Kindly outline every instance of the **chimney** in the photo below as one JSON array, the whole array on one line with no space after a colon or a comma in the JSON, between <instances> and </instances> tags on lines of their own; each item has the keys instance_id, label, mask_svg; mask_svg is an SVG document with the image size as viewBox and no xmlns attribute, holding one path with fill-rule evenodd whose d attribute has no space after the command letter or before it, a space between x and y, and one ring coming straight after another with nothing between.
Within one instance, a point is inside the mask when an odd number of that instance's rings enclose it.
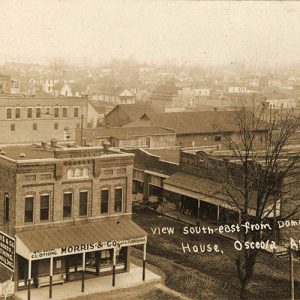
<instances>
[{"instance_id":1,"label":"chimney","mask_svg":"<svg viewBox=\"0 0 300 300\"><path fill-rule=\"evenodd\" d=\"M51 144L51 149L54 149L55 148L57 144L57 140L53 138L53 140L52 138L50 142Z\"/></svg>"}]
</instances>

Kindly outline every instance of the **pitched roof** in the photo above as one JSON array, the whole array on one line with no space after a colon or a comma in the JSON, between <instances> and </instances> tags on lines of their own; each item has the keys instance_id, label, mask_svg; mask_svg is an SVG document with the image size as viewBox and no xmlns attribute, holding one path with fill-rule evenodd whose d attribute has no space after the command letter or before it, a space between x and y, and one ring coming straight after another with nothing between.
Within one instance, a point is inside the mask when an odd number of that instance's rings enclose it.
<instances>
[{"instance_id":1,"label":"pitched roof","mask_svg":"<svg viewBox=\"0 0 300 300\"><path fill-rule=\"evenodd\" d=\"M175 134L174 130L159 127L155 126L150 126L146 127L98 127L91 129L94 133L95 137L113 137L119 139L129 139L134 137L143 136L154 135L158 135ZM84 130L88 132L89 129Z\"/></svg>"},{"instance_id":2,"label":"pitched roof","mask_svg":"<svg viewBox=\"0 0 300 300\"><path fill-rule=\"evenodd\" d=\"M236 111L201 111L199 112L176 112L172 113L150 114L149 115L152 125L160 126L174 129L177 134L204 133L213 133L222 131L225 132L233 132L238 131L238 127L233 121L236 115Z\"/></svg>"}]
</instances>

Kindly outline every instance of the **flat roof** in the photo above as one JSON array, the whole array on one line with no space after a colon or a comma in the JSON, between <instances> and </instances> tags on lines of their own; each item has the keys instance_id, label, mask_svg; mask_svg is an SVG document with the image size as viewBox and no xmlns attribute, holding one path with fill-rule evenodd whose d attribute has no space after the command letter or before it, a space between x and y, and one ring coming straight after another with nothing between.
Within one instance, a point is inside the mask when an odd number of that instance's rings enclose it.
<instances>
[{"instance_id":1,"label":"flat roof","mask_svg":"<svg viewBox=\"0 0 300 300\"><path fill-rule=\"evenodd\" d=\"M51 150L46 150L34 148L31 144L26 146L13 146L1 147L0 155L10 158L14 160L22 160L39 159L54 158L54 152L51 148Z\"/></svg>"},{"instance_id":2,"label":"flat roof","mask_svg":"<svg viewBox=\"0 0 300 300\"><path fill-rule=\"evenodd\" d=\"M171 149L167 148L169 149L146 149L147 152L154 155L159 156L161 160L163 160L176 163L179 164L180 154L180 149L178 148Z\"/></svg>"}]
</instances>

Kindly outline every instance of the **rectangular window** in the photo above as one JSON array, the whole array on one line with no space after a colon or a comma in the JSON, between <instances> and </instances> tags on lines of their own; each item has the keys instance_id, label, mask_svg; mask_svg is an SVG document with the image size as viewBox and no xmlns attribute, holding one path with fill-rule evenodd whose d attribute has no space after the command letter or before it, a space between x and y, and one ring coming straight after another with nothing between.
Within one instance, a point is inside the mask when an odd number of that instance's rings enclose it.
<instances>
[{"instance_id":1,"label":"rectangular window","mask_svg":"<svg viewBox=\"0 0 300 300\"><path fill-rule=\"evenodd\" d=\"M122 188L116 188L115 191L115 212L122 212L123 192Z\"/></svg>"},{"instance_id":2,"label":"rectangular window","mask_svg":"<svg viewBox=\"0 0 300 300\"><path fill-rule=\"evenodd\" d=\"M88 193L87 191L84 191L80 192L80 194L79 213L80 216L87 216L88 197Z\"/></svg>"},{"instance_id":3,"label":"rectangular window","mask_svg":"<svg viewBox=\"0 0 300 300\"><path fill-rule=\"evenodd\" d=\"M50 197L47 193L47 195L41 195L40 198L40 221L48 221L49 219L49 201Z\"/></svg>"},{"instance_id":4,"label":"rectangular window","mask_svg":"<svg viewBox=\"0 0 300 300\"><path fill-rule=\"evenodd\" d=\"M32 108L27 108L27 118L32 118Z\"/></svg>"},{"instance_id":5,"label":"rectangular window","mask_svg":"<svg viewBox=\"0 0 300 300\"><path fill-rule=\"evenodd\" d=\"M33 130L37 130L37 123L33 123Z\"/></svg>"},{"instance_id":6,"label":"rectangular window","mask_svg":"<svg viewBox=\"0 0 300 300\"><path fill-rule=\"evenodd\" d=\"M54 123L54 129L57 130L58 128L58 123Z\"/></svg>"},{"instance_id":7,"label":"rectangular window","mask_svg":"<svg viewBox=\"0 0 300 300\"><path fill-rule=\"evenodd\" d=\"M47 107L45 113L48 117L50 114L50 109L51 108Z\"/></svg>"},{"instance_id":8,"label":"rectangular window","mask_svg":"<svg viewBox=\"0 0 300 300\"><path fill-rule=\"evenodd\" d=\"M65 119L67 116L67 108L65 107L63 107L62 111L62 115Z\"/></svg>"},{"instance_id":9,"label":"rectangular window","mask_svg":"<svg viewBox=\"0 0 300 300\"><path fill-rule=\"evenodd\" d=\"M11 108L7 108L6 111L6 117L7 119L11 119L12 117L12 109Z\"/></svg>"},{"instance_id":10,"label":"rectangular window","mask_svg":"<svg viewBox=\"0 0 300 300\"><path fill-rule=\"evenodd\" d=\"M20 119L20 110L21 112L20 108L16 108L15 111L15 117L16 119Z\"/></svg>"},{"instance_id":11,"label":"rectangular window","mask_svg":"<svg viewBox=\"0 0 300 300\"><path fill-rule=\"evenodd\" d=\"M15 131L15 124L11 124L11 131Z\"/></svg>"},{"instance_id":12,"label":"rectangular window","mask_svg":"<svg viewBox=\"0 0 300 300\"><path fill-rule=\"evenodd\" d=\"M214 141L216 142L220 142L221 140L221 136L214 136Z\"/></svg>"},{"instance_id":13,"label":"rectangular window","mask_svg":"<svg viewBox=\"0 0 300 300\"><path fill-rule=\"evenodd\" d=\"M109 195L109 190L107 189L102 189L101 192L101 213L108 213L108 209Z\"/></svg>"},{"instance_id":14,"label":"rectangular window","mask_svg":"<svg viewBox=\"0 0 300 300\"><path fill-rule=\"evenodd\" d=\"M6 195L4 197L4 221L5 223L9 222L9 197L10 196Z\"/></svg>"},{"instance_id":15,"label":"rectangular window","mask_svg":"<svg viewBox=\"0 0 300 300\"><path fill-rule=\"evenodd\" d=\"M36 118L40 118L41 116L41 108L36 108Z\"/></svg>"},{"instance_id":16,"label":"rectangular window","mask_svg":"<svg viewBox=\"0 0 300 300\"><path fill-rule=\"evenodd\" d=\"M79 115L79 108L78 107L74 107L74 117L78 117Z\"/></svg>"},{"instance_id":17,"label":"rectangular window","mask_svg":"<svg viewBox=\"0 0 300 300\"><path fill-rule=\"evenodd\" d=\"M28 223L33 222L33 210L34 202L34 198L33 196L29 196L25 198L25 214L24 219L25 223Z\"/></svg>"},{"instance_id":18,"label":"rectangular window","mask_svg":"<svg viewBox=\"0 0 300 300\"><path fill-rule=\"evenodd\" d=\"M72 193L64 193L63 204L63 218L70 218L72 214L72 195L73 197Z\"/></svg>"},{"instance_id":19,"label":"rectangular window","mask_svg":"<svg viewBox=\"0 0 300 300\"><path fill-rule=\"evenodd\" d=\"M55 107L57 108L54 108L54 117L57 118L59 117L59 108Z\"/></svg>"}]
</instances>

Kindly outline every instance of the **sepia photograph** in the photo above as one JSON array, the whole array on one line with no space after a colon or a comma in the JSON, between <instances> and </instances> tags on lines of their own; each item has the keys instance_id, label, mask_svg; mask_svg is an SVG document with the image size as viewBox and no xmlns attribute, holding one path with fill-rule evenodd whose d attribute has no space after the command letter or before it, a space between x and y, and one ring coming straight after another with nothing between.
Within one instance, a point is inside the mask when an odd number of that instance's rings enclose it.
<instances>
[{"instance_id":1,"label":"sepia photograph","mask_svg":"<svg viewBox=\"0 0 300 300\"><path fill-rule=\"evenodd\" d=\"M0 300L270 300L300 300L300 1L229 1L163 0L0 0L1 21L0 72Z\"/></svg>"}]
</instances>

